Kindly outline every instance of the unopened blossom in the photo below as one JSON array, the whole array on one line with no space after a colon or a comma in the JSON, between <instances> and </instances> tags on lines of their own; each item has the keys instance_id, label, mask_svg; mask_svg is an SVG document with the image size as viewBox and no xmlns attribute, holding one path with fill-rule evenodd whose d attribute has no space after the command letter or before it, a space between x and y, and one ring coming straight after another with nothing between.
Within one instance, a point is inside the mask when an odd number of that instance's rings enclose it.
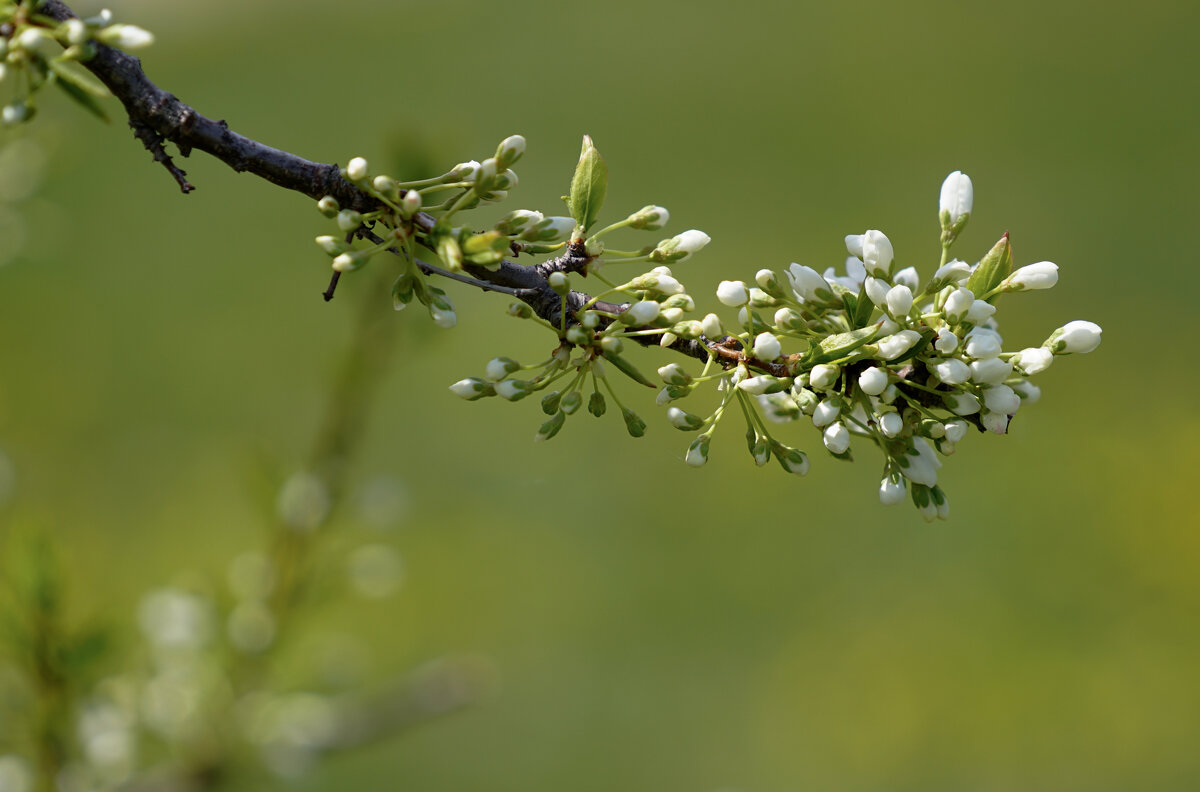
<instances>
[{"instance_id":1,"label":"unopened blossom","mask_svg":"<svg viewBox=\"0 0 1200 792\"><path fill-rule=\"evenodd\" d=\"M691 443L685 457L685 462L689 465L695 467L703 466L707 462L709 447L709 438L703 434Z\"/></svg>"},{"instance_id":2,"label":"unopened blossom","mask_svg":"<svg viewBox=\"0 0 1200 792\"><path fill-rule=\"evenodd\" d=\"M877 396L881 394L888 384L888 375L884 370L878 367L872 366L862 371L859 376L858 381L858 385L861 390L868 395Z\"/></svg>"},{"instance_id":3,"label":"unopened blossom","mask_svg":"<svg viewBox=\"0 0 1200 792\"><path fill-rule=\"evenodd\" d=\"M1013 364L998 357L973 361L970 365L972 381L978 384L989 384L993 385L1003 383L1013 372Z\"/></svg>"},{"instance_id":4,"label":"unopened blossom","mask_svg":"<svg viewBox=\"0 0 1200 792\"><path fill-rule=\"evenodd\" d=\"M965 421L959 420L953 420L945 423L945 428L946 438L954 443L960 442L966 435L969 427Z\"/></svg>"},{"instance_id":5,"label":"unopened blossom","mask_svg":"<svg viewBox=\"0 0 1200 792\"><path fill-rule=\"evenodd\" d=\"M893 279L896 284L907 286L911 291L916 292L919 287L919 275L915 267L909 266L896 272Z\"/></svg>"},{"instance_id":6,"label":"unopened blossom","mask_svg":"<svg viewBox=\"0 0 1200 792\"><path fill-rule=\"evenodd\" d=\"M718 339L724 335L723 329L719 318L715 313L710 313L705 316L701 322L704 335L711 339Z\"/></svg>"},{"instance_id":7,"label":"unopened blossom","mask_svg":"<svg viewBox=\"0 0 1200 792\"><path fill-rule=\"evenodd\" d=\"M950 294L944 304L944 312L948 322L954 324L960 322L964 317L975 301L974 293L964 287L960 287Z\"/></svg>"},{"instance_id":8,"label":"unopened blossom","mask_svg":"<svg viewBox=\"0 0 1200 792\"><path fill-rule=\"evenodd\" d=\"M837 366L825 364L819 364L811 370L809 377L809 384L816 389L823 390L833 386L839 377L840 371Z\"/></svg>"},{"instance_id":9,"label":"unopened blossom","mask_svg":"<svg viewBox=\"0 0 1200 792\"><path fill-rule=\"evenodd\" d=\"M883 505L895 505L900 503L904 500L906 493L906 489L902 477L893 474L882 479L879 490L879 496L880 500Z\"/></svg>"},{"instance_id":10,"label":"unopened blossom","mask_svg":"<svg viewBox=\"0 0 1200 792\"><path fill-rule=\"evenodd\" d=\"M782 351L780 342L776 336L768 332L764 332L759 334L755 339L753 346L753 352L755 356L761 360L769 361L773 361L780 357Z\"/></svg>"},{"instance_id":11,"label":"unopened blossom","mask_svg":"<svg viewBox=\"0 0 1200 792\"><path fill-rule=\"evenodd\" d=\"M991 411L1008 415L1016 413L1022 402L1013 389L1006 385L1001 384L988 387L984 389L984 406Z\"/></svg>"},{"instance_id":12,"label":"unopened blossom","mask_svg":"<svg viewBox=\"0 0 1200 792\"><path fill-rule=\"evenodd\" d=\"M903 475L911 481L929 487L936 486L938 473L941 463L932 447L927 439L922 437L913 437L912 442L912 448L899 460Z\"/></svg>"},{"instance_id":13,"label":"unopened blossom","mask_svg":"<svg viewBox=\"0 0 1200 792\"><path fill-rule=\"evenodd\" d=\"M842 454L848 449L850 440L850 434L843 423L837 422L827 427L823 434L823 440L824 444L829 451L834 454Z\"/></svg>"},{"instance_id":14,"label":"unopened blossom","mask_svg":"<svg viewBox=\"0 0 1200 792\"><path fill-rule=\"evenodd\" d=\"M353 181L360 181L366 178L368 174L368 163L366 159L361 157L354 157L348 163L346 169L346 174L349 179Z\"/></svg>"},{"instance_id":15,"label":"unopened blossom","mask_svg":"<svg viewBox=\"0 0 1200 792\"><path fill-rule=\"evenodd\" d=\"M1055 331L1047 340L1044 345L1050 349L1056 354L1079 353L1087 353L1092 351L1100 344L1102 329L1098 325L1089 321L1079 320L1074 320Z\"/></svg>"},{"instance_id":16,"label":"unopened blossom","mask_svg":"<svg viewBox=\"0 0 1200 792\"><path fill-rule=\"evenodd\" d=\"M967 393L954 393L943 396L943 401L948 409L957 415L962 416L974 414L980 410L979 400L973 394Z\"/></svg>"},{"instance_id":17,"label":"unopened blossom","mask_svg":"<svg viewBox=\"0 0 1200 792\"><path fill-rule=\"evenodd\" d=\"M899 414L895 412L888 412L881 416L878 421L880 430L886 437L891 438L896 437L903 429L903 420Z\"/></svg>"},{"instance_id":18,"label":"unopened blossom","mask_svg":"<svg viewBox=\"0 0 1200 792\"><path fill-rule=\"evenodd\" d=\"M938 332L934 345L938 352L948 355L957 349L959 341L958 337L951 331L947 328L943 327Z\"/></svg>"},{"instance_id":19,"label":"unopened blossom","mask_svg":"<svg viewBox=\"0 0 1200 792\"><path fill-rule=\"evenodd\" d=\"M967 335L964 350L968 356L977 359L994 358L1002 352L1002 342L1000 336L990 329L981 327L973 330Z\"/></svg>"},{"instance_id":20,"label":"unopened blossom","mask_svg":"<svg viewBox=\"0 0 1200 792\"><path fill-rule=\"evenodd\" d=\"M1001 412L993 412L989 410L983 410L979 419L981 423L987 431L996 434L1006 434L1009 422L1009 415Z\"/></svg>"},{"instance_id":21,"label":"unopened blossom","mask_svg":"<svg viewBox=\"0 0 1200 792\"><path fill-rule=\"evenodd\" d=\"M760 375L737 380L736 385L738 389L743 391L752 395L760 395L765 393L778 385L779 379L769 375Z\"/></svg>"},{"instance_id":22,"label":"unopened blossom","mask_svg":"<svg viewBox=\"0 0 1200 792\"><path fill-rule=\"evenodd\" d=\"M975 324L981 324L991 317L996 311L996 307L984 300L976 299L968 309L965 317L966 321Z\"/></svg>"},{"instance_id":23,"label":"unopened blossom","mask_svg":"<svg viewBox=\"0 0 1200 792\"><path fill-rule=\"evenodd\" d=\"M1022 349L1016 356L1013 362L1020 371L1027 375L1033 375L1045 371L1053 361L1054 357L1052 352L1044 347L1031 348Z\"/></svg>"},{"instance_id":24,"label":"unopened blossom","mask_svg":"<svg viewBox=\"0 0 1200 792\"><path fill-rule=\"evenodd\" d=\"M1024 266L1011 273L1002 283L1000 288L1006 291L1050 289L1058 282L1058 268L1055 263L1044 261Z\"/></svg>"},{"instance_id":25,"label":"unopened blossom","mask_svg":"<svg viewBox=\"0 0 1200 792\"><path fill-rule=\"evenodd\" d=\"M892 360L899 357L911 349L920 339L920 334L913 330L904 330L886 337L877 342L878 357L883 360Z\"/></svg>"},{"instance_id":26,"label":"unopened blossom","mask_svg":"<svg viewBox=\"0 0 1200 792\"><path fill-rule=\"evenodd\" d=\"M506 357L497 357L488 362L485 368L485 378L494 382L498 382L504 379L510 374L520 369L520 364L516 361Z\"/></svg>"},{"instance_id":27,"label":"unopened blossom","mask_svg":"<svg viewBox=\"0 0 1200 792\"><path fill-rule=\"evenodd\" d=\"M835 397L831 397L821 401L813 411L812 420L814 427L821 428L830 425L840 417L842 409L844 405L840 398Z\"/></svg>"},{"instance_id":28,"label":"unopened blossom","mask_svg":"<svg viewBox=\"0 0 1200 792\"><path fill-rule=\"evenodd\" d=\"M793 289L798 297L807 302L832 297L832 291L828 282L818 273L810 267L792 263L789 268L788 273L791 278Z\"/></svg>"},{"instance_id":29,"label":"unopened blossom","mask_svg":"<svg viewBox=\"0 0 1200 792\"><path fill-rule=\"evenodd\" d=\"M892 286L886 280L872 277L867 277L863 283L863 288L872 303L882 308L886 307L887 303L887 296Z\"/></svg>"},{"instance_id":30,"label":"unopened blossom","mask_svg":"<svg viewBox=\"0 0 1200 792\"><path fill-rule=\"evenodd\" d=\"M628 323L635 325L643 325L653 321L660 315L661 307L657 301L649 300L643 300L635 303L628 307L623 313L622 317L628 317Z\"/></svg>"},{"instance_id":31,"label":"unopened blossom","mask_svg":"<svg viewBox=\"0 0 1200 792\"><path fill-rule=\"evenodd\" d=\"M666 240L661 241L649 257L654 261L666 261L677 262L685 260L708 244L712 239L702 231L691 229Z\"/></svg>"},{"instance_id":32,"label":"unopened blossom","mask_svg":"<svg viewBox=\"0 0 1200 792\"><path fill-rule=\"evenodd\" d=\"M935 362L931 360L927 367L941 382L951 385L963 384L971 379L971 369L965 362L957 358L948 358Z\"/></svg>"},{"instance_id":33,"label":"unopened blossom","mask_svg":"<svg viewBox=\"0 0 1200 792\"><path fill-rule=\"evenodd\" d=\"M746 286L742 281L730 281L726 280L719 283L716 293L719 301L723 304L732 307L736 307L744 305L748 302L749 296Z\"/></svg>"},{"instance_id":34,"label":"unopened blossom","mask_svg":"<svg viewBox=\"0 0 1200 792\"><path fill-rule=\"evenodd\" d=\"M868 274L878 277L886 277L891 263L894 257L893 247L889 239L880 231L872 229L860 235L848 235L845 239L848 252L861 260Z\"/></svg>"},{"instance_id":35,"label":"unopened blossom","mask_svg":"<svg viewBox=\"0 0 1200 792\"><path fill-rule=\"evenodd\" d=\"M963 261L955 259L940 267L935 272L931 282L934 287L942 287L946 285L962 283L971 275L971 266Z\"/></svg>"},{"instance_id":36,"label":"unopened blossom","mask_svg":"<svg viewBox=\"0 0 1200 792\"><path fill-rule=\"evenodd\" d=\"M655 205L648 205L629 217L628 221L631 228L646 230L658 230L666 225L670 216L668 210L663 207Z\"/></svg>"},{"instance_id":37,"label":"unopened blossom","mask_svg":"<svg viewBox=\"0 0 1200 792\"><path fill-rule=\"evenodd\" d=\"M911 309L913 304L913 293L907 285L899 284L890 289L887 293L886 298L887 307L892 316L898 318L906 316Z\"/></svg>"},{"instance_id":38,"label":"unopened blossom","mask_svg":"<svg viewBox=\"0 0 1200 792\"><path fill-rule=\"evenodd\" d=\"M973 203L973 187L970 177L960 171L955 171L945 179L941 188L939 199L939 213L948 213L950 226L957 224L962 217L971 214Z\"/></svg>"},{"instance_id":39,"label":"unopened blossom","mask_svg":"<svg viewBox=\"0 0 1200 792\"><path fill-rule=\"evenodd\" d=\"M1036 385L1025 380L1021 380L1016 382L1011 386L1021 399L1023 404L1034 404L1040 399L1041 393L1041 389Z\"/></svg>"}]
</instances>

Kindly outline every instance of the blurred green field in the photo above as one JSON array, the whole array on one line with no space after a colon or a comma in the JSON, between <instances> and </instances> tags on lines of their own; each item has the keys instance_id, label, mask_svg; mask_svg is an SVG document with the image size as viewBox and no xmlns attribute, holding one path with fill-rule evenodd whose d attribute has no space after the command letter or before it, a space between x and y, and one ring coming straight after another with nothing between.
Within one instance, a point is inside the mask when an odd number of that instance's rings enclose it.
<instances>
[{"instance_id":1,"label":"blurred green field","mask_svg":"<svg viewBox=\"0 0 1200 792\"><path fill-rule=\"evenodd\" d=\"M406 579L392 600L332 603L313 628L356 636L375 680L449 653L485 657L497 684L478 705L317 767L300 789L833 791L1192 790L1200 787L1200 536L1194 478L1200 466L1197 370L1180 344L1194 336L1200 63L1196 2L825 3L572 4L217 2L113 2L114 12L157 33L142 62L156 83L243 134L320 161L396 162L406 146L428 150L444 165L488 155L506 134L529 138L513 205L557 211L584 133L591 134L610 165L610 217L655 202L672 210L671 230L705 229L714 242L677 272L709 310L717 303L700 285L798 261L821 269L844 260L843 235L879 227L894 241L898 261L929 274L938 261L936 194L945 174L960 168L975 180L975 210L957 255L977 257L1009 230L1018 264L1057 261L1063 274L1055 290L1005 299L998 318L1009 344L1035 345L1066 320L1092 319L1106 330L1096 353L1062 360L1038 379L1044 397L1015 418L1009 437L971 435L941 472L952 520L927 526L911 508L878 505L878 461L864 446L853 466L826 457L809 428L795 433L814 461L806 480L752 466L735 426L724 427L703 470L681 464L688 440L643 396L646 438L628 439L617 418L574 418L552 443L530 442L543 417L534 403L461 402L445 388L500 354L531 361L547 353L543 333L502 316L507 299L458 291L459 327L439 332L414 310L395 315L398 337L339 526L372 535L359 496L390 481L404 517L380 537L403 554ZM0 521L44 526L60 543L75 619L116 621L131 638L138 597L190 570L220 578L228 560L260 539L259 469L300 467L370 276L344 278L337 300L322 303L329 262L310 241L330 228L310 203L197 154L183 163L198 191L184 198L118 119L106 127L56 100L27 132L48 154L38 194L2 207L25 226L24 247L0 266L0 447L14 462L17 483Z\"/></svg>"}]
</instances>

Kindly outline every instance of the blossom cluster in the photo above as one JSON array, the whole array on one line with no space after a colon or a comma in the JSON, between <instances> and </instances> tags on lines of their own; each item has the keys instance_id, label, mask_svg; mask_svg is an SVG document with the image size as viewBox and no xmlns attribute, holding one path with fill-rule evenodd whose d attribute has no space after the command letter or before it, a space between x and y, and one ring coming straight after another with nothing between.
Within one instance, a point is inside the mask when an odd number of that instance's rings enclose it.
<instances>
[{"instance_id":1,"label":"blossom cluster","mask_svg":"<svg viewBox=\"0 0 1200 792\"><path fill-rule=\"evenodd\" d=\"M565 273L551 275L551 285L564 296L563 323L555 328L560 344L548 359L528 366L506 357L489 362L485 376L460 380L450 390L469 401L495 395L514 402L543 390L542 407L550 417L534 436L540 441L554 436L580 407L589 388L588 411L597 417L605 412L606 396L617 397L606 374L608 364L642 385L652 384L621 355L628 340L682 350L702 360L702 371L692 373L679 361L661 366L658 403L667 407L667 420L677 429L697 433L684 458L693 467L705 464L716 427L731 414L744 418L748 451L760 467L773 457L786 472L804 476L810 465L806 452L779 439L769 424L808 421L817 429L827 454L849 460L854 436L872 442L884 455L879 495L882 504L896 504L908 495L926 520L948 517L948 501L939 483L939 468L971 428L1003 435L1020 408L1037 400L1041 391L1029 379L1047 369L1056 357L1093 351L1100 342L1101 328L1081 319L1058 327L1039 345L1006 352L995 316L1000 295L1048 289L1058 281L1057 265L1043 261L1014 269L1007 233L975 264L948 255L971 216L974 186L968 176L957 171L944 180L939 201L942 258L924 280L915 267L898 267L889 237L875 228L845 237L848 256L841 270L793 264L784 272L760 269L752 282L723 280L716 289L717 302L738 312L734 321L712 313L691 319L696 303L671 269L662 265L620 284L601 278L611 288L572 312L565 310L570 281ZM680 262L710 241L701 231L687 231L654 247L628 254L631 260ZM709 385L718 392L717 407L700 415L685 410L678 402ZM627 428L634 437L644 433L645 422L621 405ZM588 239L586 249L597 254L586 270L598 277L603 247ZM537 319L526 305L512 306L512 315ZM627 301L615 308L597 299L619 294ZM653 205L641 211L666 219L667 211Z\"/></svg>"},{"instance_id":2,"label":"blossom cluster","mask_svg":"<svg viewBox=\"0 0 1200 792\"><path fill-rule=\"evenodd\" d=\"M114 23L112 14L107 8L86 19L72 17L57 23L34 12L35 3L0 0L0 82L12 82L15 97L0 110L0 122L7 127L29 121L36 114L36 94L44 85L55 84L69 97L100 118L107 118L97 100L109 95L108 90L79 64L95 56L97 43L128 50L141 48L153 44L153 34L135 25Z\"/></svg>"}]
</instances>

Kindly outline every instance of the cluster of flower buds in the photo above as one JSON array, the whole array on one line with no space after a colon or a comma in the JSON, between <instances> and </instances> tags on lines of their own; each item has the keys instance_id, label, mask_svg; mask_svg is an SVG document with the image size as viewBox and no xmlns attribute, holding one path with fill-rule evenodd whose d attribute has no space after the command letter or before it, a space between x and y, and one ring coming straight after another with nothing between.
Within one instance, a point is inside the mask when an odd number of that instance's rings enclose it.
<instances>
[{"instance_id":1,"label":"cluster of flower buds","mask_svg":"<svg viewBox=\"0 0 1200 792\"><path fill-rule=\"evenodd\" d=\"M153 43L153 35L138 26L113 23L112 13L106 9L88 19L70 18L58 23L29 11L32 4L4 0L0 4L0 83L10 79L15 86L15 98L0 110L0 120L6 126L30 121L36 112L36 92L53 81L73 100L90 112L102 118L108 118L97 100L109 96L108 90L79 64L95 56L97 43L128 50L146 47Z\"/></svg>"},{"instance_id":2,"label":"cluster of flower buds","mask_svg":"<svg viewBox=\"0 0 1200 792\"><path fill-rule=\"evenodd\" d=\"M850 460L852 436L866 437L883 452L885 464L879 495L884 504L898 503L907 493L926 519L946 518L949 504L937 480L942 457L951 455L970 427L1002 435L1021 406L1036 401L1041 391L1028 379L1048 368L1056 356L1093 351L1100 342L1101 329L1092 322L1072 321L1054 331L1041 345L1005 352L995 317L997 299L1003 294L1051 288L1057 281L1058 266L1044 261L1012 270L1012 250L1006 233L976 265L949 259L949 250L970 217L974 189L968 176L955 171L944 182L939 203L943 259L925 284L914 267L896 268L891 241L877 229L846 237L847 259L843 273L793 264L783 277L769 269L757 272L755 285L726 280L716 289L719 302L739 310L735 335L740 351L735 367L714 369L712 357L701 375L693 379L675 363L660 370L667 402L683 398L700 382L716 381L723 399L708 416L696 416L672 406L667 417L678 429L701 432L690 446L685 460L696 466L706 462L712 432L735 399L747 421L749 452L760 466L773 454L786 470L802 474L807 468L806 458L774 439L766 422L811 421L829 454Z\"/></svg>"}]
</instances>

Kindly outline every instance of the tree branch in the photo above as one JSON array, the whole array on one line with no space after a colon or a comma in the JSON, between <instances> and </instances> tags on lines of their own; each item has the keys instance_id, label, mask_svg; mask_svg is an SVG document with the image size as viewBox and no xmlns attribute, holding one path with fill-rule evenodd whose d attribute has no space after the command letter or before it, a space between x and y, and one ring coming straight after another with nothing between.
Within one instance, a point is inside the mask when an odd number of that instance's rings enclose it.
<instances>
[{"instance_id":1,"label":"tree branch","mask_svg":"<svg viewBox=\"0 0 1200 792\"><path fill-rule=\"evenodd\" d=\"M202 151L229 165L234 171L251 173L276 185L316 199L331 195L341 207L367 213L378 207L378 201L343 177L337 164L317 163L266 145L232 131L224 120L211 120L152 82L144 73L139 59L96 41L96 56L83 63L123 105L135 134L172 175L185 194L194 189L163 148L164 141L174 143L185 158L194 150ZM555 271L582 272L579 252L530 268L505 259L496 270L465 264L472 279L454 278L471 286L511 294L529 305L538 316L558 327L563 299L549 287L548 276ZM742 356L738 345L730 346L728 338L720 341L679 339L667 348L704 361L713 353L723 366L734 365ZM60 22L76 16L62 0L44 0L39 12ZM567 307L573 312L591 300L588 294L572 291L567 298ZM431 231L436 221L429 214L418 213L413 221L425 231ZM620 314L627 306L597 301L597 309ZM655 335L633 337L640 345L653 346L659 342ZM448 277L452 273L421 263L423 271ZM336 273L323 297L332 299L337 277Z\"/></svg>"}]
</instances>

